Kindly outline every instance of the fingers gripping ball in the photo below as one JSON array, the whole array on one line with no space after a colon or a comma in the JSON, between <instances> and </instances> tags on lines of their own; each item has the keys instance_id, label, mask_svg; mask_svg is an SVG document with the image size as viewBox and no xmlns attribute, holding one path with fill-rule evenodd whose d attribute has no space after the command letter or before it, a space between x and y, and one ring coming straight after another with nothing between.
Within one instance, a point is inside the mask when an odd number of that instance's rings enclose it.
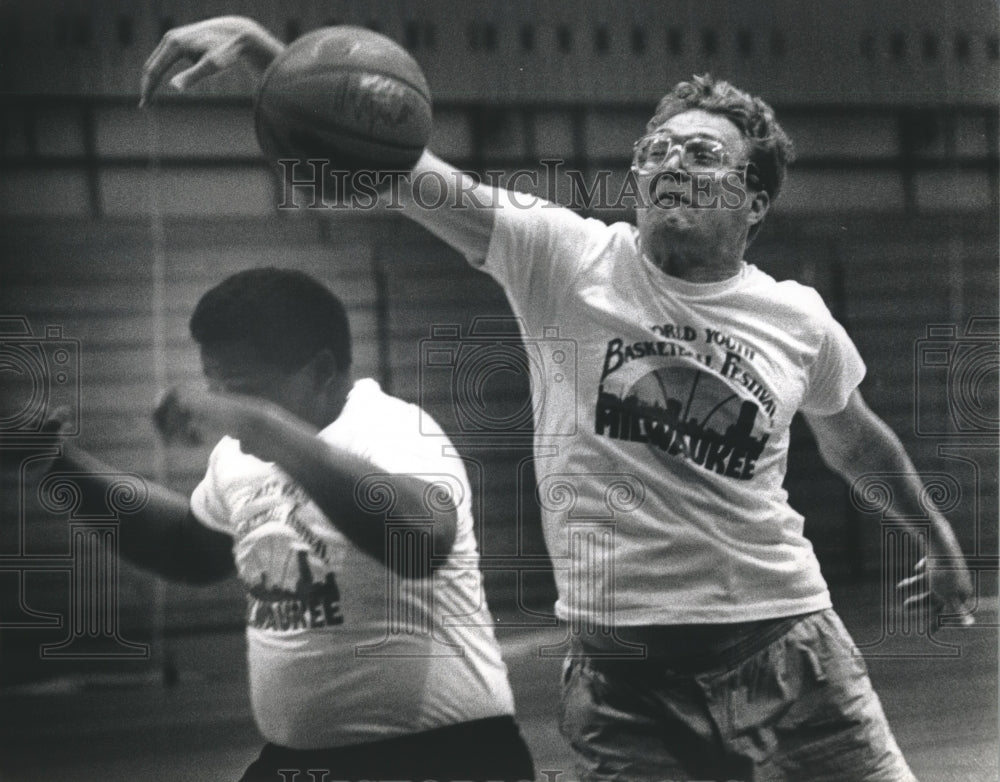
<instances>
[{"instance_id":1,"label":"fingers gripping ball","mask_svg":"<svg viewBox=\"0 0 1000 782\"><path fill-rule=\"evenodd\" d=\"M268 67L256 99L255 116L257 139L269 160L328 159L331 171L386 171L409 170L417 162L431 134L432 118L430 91L419 64L401 47L383 35L359 27L338 26L319 29L294 41Z\"/></svg>"}]
</instances>

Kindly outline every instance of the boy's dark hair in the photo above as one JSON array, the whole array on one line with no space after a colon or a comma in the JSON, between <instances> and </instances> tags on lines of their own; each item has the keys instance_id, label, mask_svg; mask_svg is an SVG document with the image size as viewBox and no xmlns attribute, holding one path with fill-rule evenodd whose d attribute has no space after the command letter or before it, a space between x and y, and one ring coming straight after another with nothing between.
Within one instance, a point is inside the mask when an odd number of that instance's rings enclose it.
<instances>
[{"instance_id":1,"label":"boy's dark hair","mask_svg":"<svg viewBox=\"0 0 1000 782\"><path fill-rule=\"evenodd\" d=\"M267 267L247 270L232 275L205 293L196 306L189 323L191 335L200 346L209 349L214 345L241 342L253 345L262 361L286 371L298 370L324 348L334 355L339 371L350 368L352 350L350 329L345 309L341 301L319 281L301 271Z\"/></svg>"},{"instance_id":2,"label":"boy's dark hair","mask_svg":"<svg viewBox=\"0 0 1000 782\"><path fill-rule=\"evenodd\" d=\"M647 132L653 131L674 115L693 109L699 109L723 116L732 121L750 143L751 174L756 180L757 188L767 193L771 203L777 198L784 182L787 165L794 160L794 149L791 141L777 120L771 106L761 99L735 87L726 81L717 81L708 73L678 84L661 99L653 116L647 124ZM751 227L752 238L760 224Z\"/></svg>"}]
</instances>

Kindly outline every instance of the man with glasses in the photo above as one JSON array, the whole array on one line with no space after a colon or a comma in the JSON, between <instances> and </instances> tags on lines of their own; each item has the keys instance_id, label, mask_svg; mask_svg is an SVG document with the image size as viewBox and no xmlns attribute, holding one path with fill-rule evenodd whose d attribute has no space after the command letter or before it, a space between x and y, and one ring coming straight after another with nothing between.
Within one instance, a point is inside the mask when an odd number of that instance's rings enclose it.
<instances>
[{"instance_id":1,"label":"man with glasses","mask_svg":"<svg viewBox=\"0 0 1000 782\"><path fill-rule=\"evenodd\" d=\"M575 345L575 394L535 394L547 401L535 411L535 460L547 547L556 564L557 614L569 627L572 645L564 669L561 728L577 753L580 779L641 782L667 779L912 781L860 656L835 612L813 550L783 488L792 417L802 412L827 464L849 482L869 473L890 474L901 517L924 517L921 481L898 439L868 407L857 389L866 369L855 347L814 290L792 281L779 282L742 258L781 189L793 148L767 103L707 76L680 83L664 97L634 150L632 170L639 193L635 225L586 219L563 207L480 185L427 151L412 172L410 191L392 195L407 213L501 283L529 341L554 335ZM171 81L180 88L239 59L260 64L282 46L247 19L236 35L218 36L212 21L181 29L150 58L142 77L145 102L170 66L186 57L195 63ZM967 614L972 584L947 520L933 512L927 556L952 558L952 569L931 569L924 562L902 583L911 604L933 599L943 612ZM566 367L555 351L542 351L543 366L533 382L557 383Z\"/></svg>"}]
</instances>

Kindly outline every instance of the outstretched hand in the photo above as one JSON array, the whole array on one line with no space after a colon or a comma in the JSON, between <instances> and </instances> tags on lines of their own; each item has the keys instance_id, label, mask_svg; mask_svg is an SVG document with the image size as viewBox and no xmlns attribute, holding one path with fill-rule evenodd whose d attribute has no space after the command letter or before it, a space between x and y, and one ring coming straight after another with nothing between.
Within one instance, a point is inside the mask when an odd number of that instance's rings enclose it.
<instances>
[{"instance_id":1,"label":"outstretched hand","mask_svg":"<svg viewBox=\"0 0 1000 782\"><path fill-rule=\"evenodd\" d=\"M929 568L926 558L921 558L914 567L915 574L900 581L896 587L905 595L903 605L904 609L911 609L928 599L936 615L957 616L960 623L967 626L974 624L975 620L971 613L973 592L971 578L963 562L947 568Z\"/></svg>"},{"instance_id":2,"label":"outstretched hand","mask_svg":"<svg viewBox=\"0 0 1000 782\"><path fill-rule=\"evenodd\" d=\"M259 72L263 72L274 58L283 50L285 46L254 20L239 16L222 16L168 30L143 66L140 84L140 107L146 106L167 72L178 62L189 61L193 64L170 79L169 84L177 90L183 90L205 78L232 67L240 61L247 62Z\"/></svg>"}]
</instances>

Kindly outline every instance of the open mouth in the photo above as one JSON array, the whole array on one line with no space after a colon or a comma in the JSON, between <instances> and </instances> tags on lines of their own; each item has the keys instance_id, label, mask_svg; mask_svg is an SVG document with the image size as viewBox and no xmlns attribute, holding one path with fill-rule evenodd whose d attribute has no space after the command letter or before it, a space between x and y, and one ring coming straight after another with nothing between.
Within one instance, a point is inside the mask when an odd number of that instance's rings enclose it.
<instances>
[{"instance_id":1,"label":"open mouth","mask_svg":"<svg viewBox=\"0 0 1000 782\"><path fill-rule=\"evenodd\" d=\"M672 172L661 172L651 183L651 204L657 208L668 209L692 205L692 184L691 177L684 172Z\"/></svg>"},{"instance_id":2,"label":"open mouth","mask_svg":"<svg viewBox=\"0 0 1000 782\"><path fill-rule=\"evenodd\" d=\"M656 193L652 201L652 206L663 209L671 209L683 206L690 206L692 202L688 193L683 191L673 190L664 190Z\"/></svg>"}]
</instances>

